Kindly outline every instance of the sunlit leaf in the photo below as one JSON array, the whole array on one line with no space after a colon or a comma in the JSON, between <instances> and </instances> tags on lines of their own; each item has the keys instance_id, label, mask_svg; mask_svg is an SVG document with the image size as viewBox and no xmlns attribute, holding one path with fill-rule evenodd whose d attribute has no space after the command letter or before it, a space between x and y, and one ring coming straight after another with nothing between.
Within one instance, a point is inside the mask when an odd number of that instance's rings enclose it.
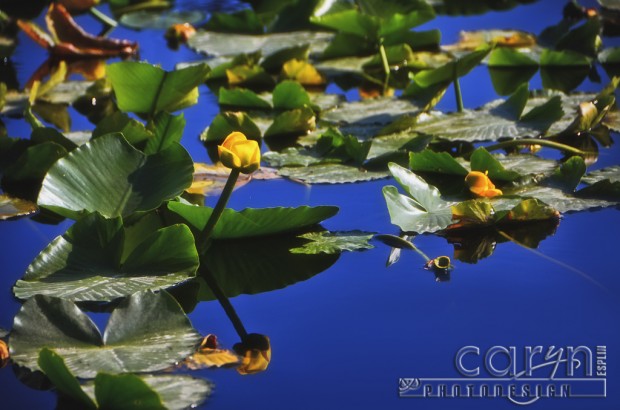
<instances>
[{"instance_id":1,"label":"sunlit leaf","mask_svg":"<svg viewBox=\"0 0 620 410\"><path fill-rule=\"evenodd\" d=\"M550 181L554 186L557 186L566 191L570 192L574 192L586 170L586 165L582 157L577 156L573 156L556 169L553 175L551 176Z\"/></svg>"},{"instance_id":2,"label":"sunlit leaf","mask_svg":"<svg viewBox=\"0 0 620 410\"><path fill-rule=\"evenodd\" d=\"M46 347L63 357L69 370L79 378L93 378L99 372L115 373L134 372L150 372L164 369L183 359L193 352L201 336L194 330L175 299L166 293L139 292L122 301L111 315L103 337L95 325L72 301L46 296L37 296L25 302L15 318L10 343L12 358L16 363L34 370L38 369L37 361L40 349Z\"/></svg>"},{"instance_id":3,"label":"sunlit leaf","mask_svg":"<svg viewBox=\"0 0 620 410\"><path fill-rule=\"evenodd\" d=\"M282 167L277 171L281 176L311 184L333 184L359 182L386 178L389 175L387 171L381 171L369 170L351 165L330 163L320 164L303 167Z\"/></svg>"},{"instance_id":4,"label":"sunlit leaf","mask_svg":"<svg viewBox=\"0 0 620 410\"><path fill-rule=\"evenodd\" d=\"M200 139L208 143L221 143L231 133L235 131L243 133L249 140L261 141L261 131L249 115L243 112L236 112L226 111L218 114L213 120L207 129L200 134Z\"/></svg>"},{"instance_id":5,"label":"sunlit leaf","mask_svg":"<svg viewBox=\"0 0 620 410\"><path fill-rule=\"evenodd\" d=\"M92 136L93 139L112 133L122 133L126 140L135 147L139 147L144 142L155 137L153 133L145 128L144 124L132 118L128 114L118 111L106 117L99 122L93 131Z\"/></svg>"},{"instance_id":6,"label":"sunlit leaf","mask_svg":"<svg viewBox=\"0 0 620 410\"><path fill-rule=\"evenodd\" d=\"M326 80L310 62L301 60L291 59L282 66L282 72L285 78L291 79L308 86L317 86L325 84Z\"/></svg>"},{"instance_id":7,"label":"sunlit leaf","mask_svg":"<svg viewBox=\"0 0 620 410\"><path fill-rule=\"evenodd\" d=\"M273 91L273 105L275 109L290 110L303 108L303 107L312 105L310 98L308 94L298 81L286 80L278 84Z\"/></svg>"},{"instance_id":8,"label":"sunlit leaf","mask_svg":"<svg viewBox=\"0 0 620 410\"><path fill-rule=\"evenodd\" d=\"M79 402L88 408L98 408L95 403L82 389L79 383L75 377L67 367L62 357L55 352L47 348L43 348L40 352L38 358L38 365L41 370L50 380L59 392Z\"/></svg>"},{"instance_id":9,"label":"sunlit leaf","mask_svg":"<svg viewBox=\"0 0 620 410\"><path fill-rule=\"evenodd\" d=\"M338 211L338 207L326 206L311 207L303 206L295 208L286 208L282 207L254 209L250 208L240 211L235 211L231 209L225 209L211 235L213 239L231 239L280 234L309 227L335 215ZM182 218L196 231L201 231L206 225L213 208L193 206L175 202L168 203L168 209Z\"/></svg>"},{"instance_id":10,"label":"sunlit leaf","mask_svg":"<svg viewBox=\"0 0 620 410\"><path fill-rule=\"evenodd\" d=\"M446 152L437 152L427 149L421 152L411 152L409 155L409 166L412 171L417 172L432 172L436 173L456 175L464 177L469 171L460 164L456 159Z\"/></svg>"},{"instance_id":11,"label":"sunlit leaf","mask_svg":"<svg viewBox=\"0 0 620 410\"><path fill-rule=\"evenodd\" d=\"M168 10L164 11L139 11L123 14L119 20L121 24L134 29L157 29L164 30L173 25L186 23L193 24L199 23L204 19L204 15L201 11L195 10L188 11L182 10Z\"/></svg>"},{"instance_id":12,"label":"sunlit leaf","mask_svg":"<svg viewBox=\"0 0 620 410\"><path fill-rule=\"evenodd\" d=\"M617 205L617 201L611 201L603 199L584 198L566 193L559 189L550 187L536 186L532 187L526 187L516 190L514 194L524 197L528 197L535 198L549 205L561 213L581 211L591 209L608 207Z\"/></svg>"},{"instance_id":13,"label":"sunlit leaf","mask_svg":"<svg viewBox=\"0 0 620 410\"><path fill-rule=\"evenodd\" d=\"M279 136L304 135L316 128L316 117L314 112L310 107L304 106L304 107L283 112L276 117L273 122L265 132L263 137L267 138Z\"/></svg>"},{"instance_id":14,"label":"sunlit leaf","mask_svg":"<svg viewBox=\"0 0 620 410\"><path fill-rule=\"evenodd\" d=\"M38 255L28 267L23 278L16 283L13 290L16 297L24 299L41 294L61 297L72 300L109 301L141 290L166 288L184 281L194 276L198 265L198 259L192 234L186 225L175 225L159 229L140 238L135 238L135 242L125 241L124 229L119 219L105 219L94 213L81 219L63 235L56 238Z\"/></svg>"},{"instance_id":15,"label":"sunlit leaf","mask_svg":"<svg viewBox=\"0 0 620 410\"><path fill-rule=\"evenodd\" d=\"M429 185L414 173L396 164L389 164L390 171L396 180L403 188L408 195L400 194L395 186L384 186L383 191L392 223L398 226L405 232L434 232L445 228L450 224L452 215L451 210L452 203L441 199L439 191L434 187Z\"/></svg>"},{"instance_id":16,"label":"sunlit leaf","mask_svg":"<svg viewBox=\"0 0 620 410\"><path fill-rule=\"evenodd\" d=\"M175 197L192 184L193 162L184 148L177 144L172 145L164 151L148 156L137 150L118 134L108 134L81 146L54 164L45 177L38 200L38 204L64 216L75 218L82 213L96 211L107 217L126 216L134 212L154 209L167 199Z\"/></svg>"},{"instance_id":17,"label":"sunlit leaf","mask_svg":"<svg viewBox=\"0 0 620 410\"><path fill-rule=\"evenodd\" d=\"M470 158L471 171L479 171L484 173L488 173L488 177L492 180L506 181L510 182L515 180L520 177L519 173L511 170L506 170L500 161L499 161L482 146L474 151Z\"/></svg>"},{"instance_id":18,"label":"sunlit leaf","mask_svg":"<svg viewBox=\"0 0 620 410\"><path fill-rule=\"evenodd\" d=\"M145 154L150 155L162 152L169 148L180 144L186 122L184 115L182 114L175 116L166 112L161 112L153 119L148 128L153 132L153 138L148 139L144 151Z\"/></svg>"},{"instance_id":19,"label":"sunlit leaf","mask_svg":"<svg viewBox=\"0 0 620 410\"><path fill-rule=\"evenodd\" d=\"M108 78L111 83L121 110L151 116L163 111L172 112L196 104L198 97L197 86L205 81L210 69L205 63L169 72L151 64L140 62L120 62L108 66L107 71Z\"/></svg>"},{"instance_id":20,"label":"sunlit leaf","mask_svg":"<svg viewBox=\"0 0 620 410\"><path fill-rule=\"evenodd\" d=\"M305 254L310 254L325 253L329 254L338 253L345 251L359 251L374 248L368 243L374 234L369 234L358 231L342 232L335 232L323 231L321 232L309 232L298 237L310 241L299 247L290 249L290 253Z\"/></svg>"},{"instance_id":21,"label":"sunlit leaf","mask_svg":"<svg viewBox=\"0 0 620 410\"><path fill-rule=\"evenodd\" d=\"M260 97L257 94L250 90L241 88L228 89L224 88L220 88L218 98L219 105L225 106L236 107L248 109L264 109L268 110L272 108L271 104Z\"/></svg>"}]
</instances>

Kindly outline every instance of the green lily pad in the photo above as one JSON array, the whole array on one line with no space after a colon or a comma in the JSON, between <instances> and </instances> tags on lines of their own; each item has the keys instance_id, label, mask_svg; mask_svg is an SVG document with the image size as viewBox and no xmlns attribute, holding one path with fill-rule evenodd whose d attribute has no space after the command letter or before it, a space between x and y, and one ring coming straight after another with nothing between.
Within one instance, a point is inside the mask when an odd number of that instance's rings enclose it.
<instances>
[{"instance_id":1,"label":"green lily pad","mask_svg":"<svg viewBox=\"0 0 620 410\"><path fill-rule=\"evenodd\" d=\"M520 174L514 171L505 169L501 162L488 152L483 146L474 151L470 158L470 163L472 171L488 172L488 175L491 180L495 180L511 182L519 178Z\"/></svg>"},{"instance_id":2,"label":"green lily pad","mask_svg":"<svg viewBox=\"0 0 620 410\"><path fill-rule=\"evenodd\" d=\"M584 198L569 194L557 188L538 186L526 187L516 190L513 194L523 197L528 197L535 198L549 205L561 213L582 211L592 209L616 206L618 202L602 199L588 198Z\"/></svg>"},{"instance_id":3,"label":"green lily pad","mask_svg":"<svg viewBox=\"0 0 620 410\"><path fill-rule=\"evenodd\" d=\"M109 301L140 291L150 289L154 290L168 287L182 282L194 276L198 265L198 257L190 229L184 225L175 225L160 229L148 235L126 242L124 230L120 219L105 219L95 213L78 220L65 234L54 239L34 260L28 267L24 277L16 283L13 290L17 298L26 299L38 294L55 296L78 301Z\"/></svg>"},{"instance_id":4,"label":"green lily pad","mask_svg":"<svg viewBox=\"0 0 620 410\"><path fill-rule=\"evenodd\" d=\"M306 106L311 106L312 103L308 94L305 90L302 85L295 81L289 80L285 80L278 84L273 91L273 105L275 109L289 110L302 108Z\"/></svg>"},{"instance_id":5,"label":"green lily pad","mask_svg":"<svg viewBox=\"0 0 620 410\"><path fill-rule=\"evenodd\" d=\"M620 182L620 166L615 165L588 173L588 174L583 177L582 181L588 184L593 184L600 181L607 179L613 182Z\"/></svg>"},{"instance_id":6,"label":"green lily pad","mask_svg":"<svg viewBox=\"0 0 620 410\"><path fill-rule=\"evenodd\" d=\"M428 184L414 173L396 164L389 164L390 171L396 180L403 188L407 192L408 196L400 194L395 186L384 186L383 191L392 223L398 226L405 232L415 232L419 233L439 231L447 227L451 222L452 216L451 207L453 203L441 199L439 191L434 187Z\"/></svg>"},{"instance_id":7,"label":"green lily pad","mask_svg":"<svg viewBox=\"0 0 620 410\"><path fill-rule=\"evenodd\" d=\"M305 106L301 108L285 111L277 116L264 134L264 138L271 138L280 136L304 135L316 128L316 117L314 111L309 107Z\"/></svg>"},{"instance_id":8,"label":"green lily pad","mask_svg":"<svg viewBox=\"0 0 620 410\"><path fill-rule=\"evenodd\" d=\"M36 204L32 202L19 198L15 198L5 194L0 194L0 220L5 220L18 217L31 215L37 212L38 208Z\"/></svg>"},{"instance_id":9,"label":"green lily pad","mask_svg":"<svg viewBox=\"0 0 620 410\"><path fill-rule=\"evenodd\" d=\"M58 391L64 395L72 398L88 408L93 409L98 408L95 403L82 389L79 383L75 377L67 367L62 357L53 351L47 348L43 348L39 353L37 364L42 371L54 385Z\"/></svg>"},{"instance_id":10,"label":"green lily pad","mask_svg":"<svg viewBox=\"0 0 620 410\"><path fill-rule=\"evenodd\" d=\"M303 167L283 167L278 170L279 175L295 180L299 180L311 184L331 184L348 183L368 181L386 178L389 175L387 171L380 171L368 170L350 165L331 163L325 163Z\"/></svg>"},{"instance_id":11,"label":"green lily pad","mask_svg":"<svg viewBox=\"0 0 620 410\"><path fill-rule=\"evenodd\" d=\"M262 155L262 160L266 162L269 166L281 168L287 166L308 166L326 162L326 159L319 156L316 152L303 148L288 147L280 152L270 151Z\"/></svg>"},{"instance_id":12,"label":"green lily pad","mask_svg":"<svg viewBox=\"0 0 620 410\"><path fill-rule=\"evenodd\" d=\"M40 295L26 301L15 318L9 346L12 360L16 363L33 370L39 370L37 362L40 350L44 347L51 349L64 358L68 369L79 378L93 378L99 372L116 373L137 372L151 372L164 369L185 358L194 351L201 337L194 329L174 298L165 292L138 292L121 302L111 315L103 337L95 325L73 302L63 299Z\"/></svg>"},{"instance_id":13,"label":"green lily pad","mask_svg":"<svg viewBox=\"0 0 620 410\"><path fill-rule=\"evenodd\" d=\"M369 234L358 231L344 232L333 232L324 231L320 232L309 232L298 237L310 241L302 246L290 249L290 253L301 254L316 254L320 253L333 254L338 254L344 251L358 251L375 248L367 242L373 237L373 234Z\"/></svg>"},{"instance_id":14,"label":"green lily pad","mask_svg":"<svg viewBox=\"0 0 620 410\"><path fill-rule=\"evenodd\" d=\"M426 148L423 152L411 152L409 155L409 168L415 172L428 172L453 175L462 176L464 177L469 171L460 164L456 159L446 152L436 152Z\"/></svg>"},{"instance_id":15,"label":"green lily pad","mask_svg":"<svg viewBox=\"0 0 620 410\"><path fill-rule=\"evenodd\" d=\"M151 210L159 206L164 200L173 198L181 194L192 183L193 162L186 150L178 144L173 144L165 150L149 156L135 149L119 134L108 134L81 146L54 164L50 169L44 179L37 203L65 217L76 218L83 212L98 212L107 217L126 216L134 212Z\"/></svg>"},{"instance_id":16,"label":"green lily pad","mask_svg":"<svg viewBox=\"0 0 620 410\"><path fill-rule=\"evenodd\" d=\"M139 147L144 142L152 138L154 134L145 128L144 124L132 118L128 114L118 111L111 115L107 116L98 123L92 133L92 139L97 138L112 133L122 133L126 140L135 147Z\"/></svg>"},{"instance_id":17,"label":"green lily pad","mask_svg":"<svg viewBox=\"0 0 620 410\"><path fill-rule=\"evenodd\" d=\"M585 161L580 156L573 156L556 169L551 177L549 182L551 182L553 186L557 186L567 192L574 192L580 182L582 177L585 173L586 169Z\"/></svg>"},{"instance_id":18,"label":"green lily pad","mask_svg":"<svg viewBox=\"0 0 620 410\"><path fill-rule=\"evenodd\" d=\"M310 44L310 53L319 53L326 47L333 34L329 33L321 32L297 31L285 33L276 33L260 35L235 34L231 33L221 33L205 31L198 31L195 35L190 38L188 42L188 46L198 52L213 56L234 56L240 54L248 54L260 50L264 56L268 56L280 50L298 46L301 44Z\"/></svg>"},{"instance_id":19,"label":"green lily pad","mask_svg":"<svg viewBox=\"0 0 620 410\"><path fill-rule=\"evenodd\" d=\"M213 120L210 125L200 136L201 141L204 141L208 143L221 143L231 133L236 131L241 132L249 139L257 141L261 141L261 131L249 115L243 112L236 112L226 111L218 114Z\"/></svg>"},{"instance_id":20,"label":"green lily pad","mask_svg":"<svg viewBox=\"0 0 620 410\"><path fill-rule=\"evenodd\" d=\"M220 88L218 96L219 105L247 109L270 110L272 107L271 103L265 100L253 91L242 88L234 88L232 89Z\"/></svg>"},{"instance_id":21,"label":"green lily pad","mask_svg":"<svg viewBox=\"0 0 620 410\"><path fill-rule=\"evenodd\" d=\"M317 224L322 221L335 215L338 211L338 207L328 206L313 207L303 206L295 208L287 208L283 207L254 209L250 208L240 211L235 211L231 209L225 209L214 229L211 236L214 239L233 239L281 234L306 228ZM194 231L201 231L205 226L212 212L212 208L188 205L176 202L171 202L167 205L169 210L188 223Z\"/></svg>"},{"instance_id":22,"label":"green lily pad","mask_svg":"<svg viewBox=\"0 0 620 410\"><path fill-rule=\"evenodd\" d=\"M205 17L201 11L195 10L190 11L182 10L170 10L153 12L153 11L142 10L130 13L123 14L119 20L121 24L134 29L159 29L164 30L176 24L181 24L188 23L194 25L201 22Z\"/></svg>"},{"instance_id":23,"label":"green lily pad","mask_svg":"<svg viewBox=\"0 0 620 410\"><path fill-rule=\"evenodd\" d=\"M106 70L108 78L111 83L115 93L119 108L124 111L132 112L152 117L162 111L173 112L192 105L198 101L198 91L197 86L205 81L210 69L206 64L193 65L186 68L168 72L156 66L141 62L120 62L108 66Z\"/></svg>"}]
</instances>

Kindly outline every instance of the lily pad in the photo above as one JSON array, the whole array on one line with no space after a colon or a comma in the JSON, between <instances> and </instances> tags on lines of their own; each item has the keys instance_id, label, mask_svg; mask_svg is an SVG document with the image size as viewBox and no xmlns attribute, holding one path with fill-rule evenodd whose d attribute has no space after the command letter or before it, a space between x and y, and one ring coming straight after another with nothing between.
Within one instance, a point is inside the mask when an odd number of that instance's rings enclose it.
<instances>
[{"instance_id":1,"label":"lily pad","mask_svg":"<svg viewBox=\"0 0 620 410\"><path fill-rule=\"evenodd\" d=\"M338 207L328 206L313 207L303 206L295 208L287 208L283 207L254 209L250 208L240 211L225 209L214 229L211 236L214 239L233 239L280 234L297 230L315 225L322 221L335 215L338 211ZM188 223L193 230L200 231L204 228L212 212L212 208L188 205L176 202L171 202L167 205L169 210Z\"/></svg>"},{"instance_id":2,"label":"lily pad","mask_svg":"<svg viewBox=\"0 0 620 410\"><path fill-rule=\"evenodd\" d=\"M396 164L389 164L390 171L396 180L403 188L407 192L408 196L400 194L395 186L384 186L383 191L392 223L398 226L405 232L415 232L419 233L440 231L450 225L452 217L451 207L453 203L441 199L439 191L434 187L428 184L414 173Z\"/></svg>"},{"instance_id":3,"label":"lily pad","mask_svg":"<svg viewBox=\"0 0 620 410\"><path fill-rule=\"evenodd\" d=\"M198 265L198 258L192 234L186 225L175 225L160 229L148 235L125 242L125 233L120 219L105 219L97 214L92 214L77 221L65 234L54 239L34 260L28 267L23 279L17 281L14 290L16 297L26 299L38 294L55 296L78 301L110 301L142 290L166 288L184 281L194 276Z\"/></svg>"},{"instance_id":4,"label":"lily pad","mask_svg":"<svg viewBox=\"0 0 620 410\"><path fill-rule=\"evenodd\" d=\"M528 197L535 198L551 206L558 211L562 213L570 212L574 212L606 207L617 206L618 202L601 199L583 198L566 193L560 189L549 187L535 186L522 188L512 193L524 197Z\"/></svg>"},{"instance_id":5,"label":"lily pad","mask_svg":"<svg viewBox=\"0 0 620 410\"><path fill-rule=\"evenodd\" d=\"M103 337L92 321L73 302L63 299L40 295L26 301L15 318L10 343L11 358L15 363L33 370L39 370L37 362L40 350L44 347L50 348L63 357L69 370L79 378L93 378L99 372L116 373L137 372L151 372L164 369L185 358L194 351L200 336L192 327L188 319L174 298L167 293L138 292L124 300L111 314Z\"/></svg>"},{"instance_id":6,"label":"lily pad","mask_svg":"<svg viewBox=\"0 0 620 410\"><path fill-rule=\"evenodd\" d=\"M201 22L206 16L200 11L196 10L189 11L183 10L171 10L154 12L143 10L130 13L123 14L119 20L121 24L134 29L160 29L164 30L176 24L188 23L194 25Z\"/></svg>"},{"instance_id":7,"label":"lily pad","mask_svg":"<svg viewBox=\"0 0 620 410\"><path fill-rule=\"evenodd\" d=\"M181 194L192 183L193 161L184 148L178 144L173 144L165 150L149 156L135 149L119 134L108 134L81 146L54 164L50 169L44 179L37 203L65 217L76 218L83 212L98 212L107 217L126 216L134 212L151 210L159 206L164 200L173 198Z\"/></svg>"},{"instance_id":8,"label":"lily pad","mask_svg":"<svg viewBox=\"0 0 620 410\"><path fill-rule=\"evenodd\" d=\"M323 231L321 232L310 232L297 237L310 241L302 246L290 249L290 253L301 254L316 254L320 253L333 254L338 254L344 251L358 251L375 248L369 244L369 241L374 235L358 231L344 232L333 232Z\"/></svg>"},{"instance_id":9,"label":"lily pad","mask_svg":"<svg viewBox=\"0 0 620 410\"><path fill-rule=\"evenodd\" d=\"M348 183L368 181L386 178L389 175L387 171L380 171L368 170L355 166L342 164L328 163L326 164L320 164L303 167L283 167L278 170L279 175L295 180L301 181L311 184L331 184Z\"/></svg>"},{"instance_id":10,"label":"lily pad","mask_svg":"<svg viewBox=\"0 0 620 410\"><path fill-rule=\"evenodd\" d=\"M107 66L107 76L112 85L117 99L118 105L121 110L137 113L151 117L162 111L173 112L192 105L196 103L198 98L198 91L197 86L205 81L210 69L208 65L204 64L193 65L186 68L168 72L156 66L141 62L121 62Z\"/></svg>"}]
</instances>

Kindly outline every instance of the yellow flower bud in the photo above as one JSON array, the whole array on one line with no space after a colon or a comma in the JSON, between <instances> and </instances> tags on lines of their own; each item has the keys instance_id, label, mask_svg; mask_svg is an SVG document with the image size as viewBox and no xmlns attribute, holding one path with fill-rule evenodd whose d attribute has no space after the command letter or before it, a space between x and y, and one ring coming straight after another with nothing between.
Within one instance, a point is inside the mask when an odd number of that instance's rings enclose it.
<instances>
[{"instance_id":1,"label":"yellow flower bud","mask_svg":"<svg viewBox=\"0 0 620 410\"><path fill-rule=\"evenodd\" d=\"M10 356L8 348L6 344L3 340L0 340L0 368L4 367L9 361Z\"/></svg>"},{"instance_id":2,"label":"yellow flower bud","mask_svg":"<svg viewBox=\"0 0 620 410\"><path fill-rule=\"evenodd\" d=\"M487 175L488 172L483 173L478 171L470 171L465 178L465 179L470 191L477 196L482 197L487 197L489 198L502 195L503 194L501 190L495 188L495 186L492 182Z\"/></svg>"},{"instance_id":3,"label":"yellow flower bud","mask_svg":"<svg viewBox=\"0 0 620 410\"><path fill-rule=\"evenodd\" d=\"M222 144L218 146L218 155L223 165L227 167L245 174L250 174L260 168L260 148L257 142L253 140L248 140L244 134L240 132L231 132L226 138Z\"/></svg>"}]
</instances>

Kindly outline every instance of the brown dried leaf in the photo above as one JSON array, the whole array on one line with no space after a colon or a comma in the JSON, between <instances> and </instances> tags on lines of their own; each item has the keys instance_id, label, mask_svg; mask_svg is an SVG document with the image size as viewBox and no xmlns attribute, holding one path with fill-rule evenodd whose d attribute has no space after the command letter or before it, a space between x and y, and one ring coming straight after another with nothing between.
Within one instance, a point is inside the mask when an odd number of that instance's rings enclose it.
<instances>
[{"instance_id":1,"label":"brown dried leaf","mask_svg":"<svg viewBox=\"0 0 620 410\"><path fill-rule=\"evenodd\" d=\"M217 339L215 335L207 335L203 340L198 351L186 359L183 364L189 369L194 370L213 367L233 366L239 364L240 358L232 351L225 349L219 349L217 346Z\"/></svg>"}]
</instances>

